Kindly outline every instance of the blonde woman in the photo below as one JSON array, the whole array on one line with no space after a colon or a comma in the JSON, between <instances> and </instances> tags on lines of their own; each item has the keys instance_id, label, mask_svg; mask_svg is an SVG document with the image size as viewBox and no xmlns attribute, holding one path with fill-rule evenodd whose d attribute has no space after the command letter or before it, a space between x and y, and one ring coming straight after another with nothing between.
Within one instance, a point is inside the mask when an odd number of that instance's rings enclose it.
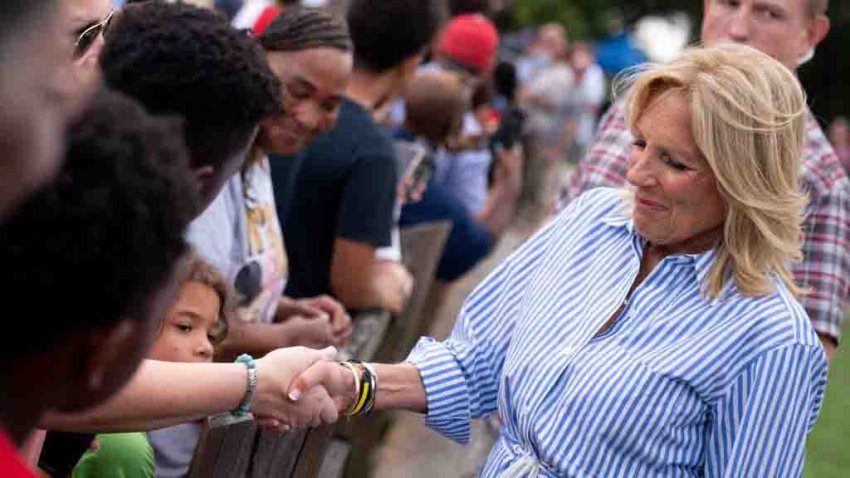
<instances>
[{"instance_id":1,"label":"blonde woman","mask_svg":"<svg viewBox=\"0 0 850 478\"><path fill-rule=\"evenodd\" d=\"M628 178L632 186L628 199L621 190L599 189L588 192L500 266L467 300L452 336L445 343L423 338L405 364L364 366L319 362L296 380L291 399L319 384L336 397L341 410L357 412L371 408L401 408L426 413L429 426L461 442L468 440L470 419L500 412L501 433L481 473L490 476L800 476L806 438L820 410L827 369L826 355L800 304L787 266L800 257L800 216L806 200L797 189L798 160L803 141L805 99L794 74L773 59L746 46L692 49L670 64L651 68L639 75L631 88L629 121L634 134Z\"/></svg>"}]
</instances>

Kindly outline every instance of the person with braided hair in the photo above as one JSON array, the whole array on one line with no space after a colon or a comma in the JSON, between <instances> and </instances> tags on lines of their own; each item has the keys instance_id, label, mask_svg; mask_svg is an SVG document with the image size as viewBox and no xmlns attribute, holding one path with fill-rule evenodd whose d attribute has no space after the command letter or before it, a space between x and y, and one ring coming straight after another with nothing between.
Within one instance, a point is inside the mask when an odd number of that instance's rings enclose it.
<instances>
[{"instance_id":1,"label":"person with braided hair","mask_svg":"<svg viewBox=\"0 0 850 478\"><path fill-rule=\"evenodd\" d=\"M318 134L328 131L336 124L340 105L352 71L353 58L352 53L353 48L346 24L323 10L298 7L290 7L278 16L263 32L258 38L266 54L270 67L283 85L284 101L282 112L267 119L262 125L257 144L263 151L286 154L297 152Z\"/></svg>"},{"instance_id":2,"label":"person with braided hair","mask_svg":"<svg viewBox=\"0 0 850 478\"><path fill-rule=\"evenodd\" d=\"M295 178L289 209L283 222L290 265L287 293L295 297L306 297L317 294L331 294L351 310L383 309L400 316L412 289L412 278L399 262L377 259L376 250L392 245L398 172L392 143L375 121L375 113L394 101L413 77L442 19L442 3L435 0L352 0L347 11L348 26L354 48L354 68L341 104L337 125L330 131L311 142L301 153L302 162Z\"/></svg>"},{"instance_id":3,"label":"person with braided hair","mask_svg":"<svg viewBox=\"0 0 850 478\"><path fill-rule=\"evenodd\" d=\"M282 296L286 281L287 264L281 230L277 215L268 158L269 153L294 153L315 136L333 126L340 102L352 68L351 46L345 23L319 10L293 8L285 12L272 23L260 41L264 48L269 65L282 86L282 104L279 111L261 122L257 138L250 150L240 173L228 179L215 201L190 225L188 239L204 258L218 267L233 285L239 298L237 329L221 347L221 355L234 356L244 352L263 353L282 345L304 345L320 347L342 343L350 331L350 319L341 304L328 297L311 297L297 302ZM268 323L283 326L272 338L264 326Z\"/></svg>"}]
</instances>

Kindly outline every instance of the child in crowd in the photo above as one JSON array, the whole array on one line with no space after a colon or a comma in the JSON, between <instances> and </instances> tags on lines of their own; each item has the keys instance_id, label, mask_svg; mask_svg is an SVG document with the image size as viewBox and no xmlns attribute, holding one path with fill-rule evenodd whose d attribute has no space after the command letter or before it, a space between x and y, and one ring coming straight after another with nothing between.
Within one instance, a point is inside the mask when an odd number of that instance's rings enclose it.
<instances>
[{"instance_id":1,"label":"child in crowd","mask_svg":"<svg viewBox=\"0 0 850 478\"><path fill-rule=\"evenodd\" d=\"M402 227L444 220L451 221L452 227L435 275L439 281L447 283L457 280L489 254L495 243L510 223L519 191L521 159L515 145L517 140L509 144L501 144L496 152L492 184L484 207L479 214L472 214L449 189L434 178L429 183L420 201L407 203L402 209L400 223ZM434 155L461 132L463 119L468 103L467 91L460 76L450 71L420 72L412 81L405 94L406 114L403 128L396 132L396 138L413 141L427 149L430 155Z\"/></svg>"},{"instance_id":2,"label":"child in crowd","mask_svg":"<svg viewBox=\"0 0 850 478\"><path fill-rule=\"evenodd\" d=\"M230 309L229 292L227 285L220 273L193 252L186 262L180 278L180 286L177 299L162 320L148 358L156 360L175 362L212 362L214 353L214 348L226 335L228 314ZM145 433L99 434L92 449L85 454L73 472L73 478L101 477L105 476L126 478L155 476L155 465L168 458L170 450L153 449ZM199 422L184 425L190 427L200 427Z\"/></svg>"}]
</instances>

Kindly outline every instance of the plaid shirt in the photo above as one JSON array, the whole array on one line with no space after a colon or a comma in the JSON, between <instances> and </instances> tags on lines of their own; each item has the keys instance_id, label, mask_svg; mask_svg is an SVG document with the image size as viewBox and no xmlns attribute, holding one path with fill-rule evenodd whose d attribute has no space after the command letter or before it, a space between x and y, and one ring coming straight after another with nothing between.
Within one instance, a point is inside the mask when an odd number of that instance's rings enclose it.
<instances>
[{"instance_id":1,"label":"plaid shirt","mask_svg":"<svg viewBox=\"0 0 850 478\"><path fill-rule=\"evenodd\" d=\"M805 236L803 247L804 260L792 266L792 271L798 284L812 291L800 298L817 332L839 340L844 308L850 295L850 182L831 146L813 116L809 112L806 124L806 139L801 170L801 187L808 193L810 201L807 207L803 225ZM594 144L586 157L582 161L567 190L562 194L561 206L584 191L601 186L621 187L626 185L626 174L632 137L625 121L625 106L622 100L613 105L601 120Z\"/></svg>"}]
</instances>

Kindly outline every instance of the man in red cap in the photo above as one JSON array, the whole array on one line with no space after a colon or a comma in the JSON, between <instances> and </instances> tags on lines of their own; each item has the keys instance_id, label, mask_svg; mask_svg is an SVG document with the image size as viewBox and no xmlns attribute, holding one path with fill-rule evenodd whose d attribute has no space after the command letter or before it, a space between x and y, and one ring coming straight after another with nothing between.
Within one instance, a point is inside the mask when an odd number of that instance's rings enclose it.
<instances>
[{"instance_id":1,"label":"man in red cap","mask_svg":"<svg viewBox=\"0 0 850 478\"><path fill-rule=\"evenodd\" d=\"M472 76L482 77L492 72L499 41L498 33L492 22L482 15L478 14L464 14L454 18L448 23L443 31L436 47L436 61L464 71Z\"/></svg>"},{"instance_id":2,"label":"man in red cap","mask_svg":"<svg viewBox=\"0 0 850 478\"><path fill-rule=\"evenodd\" d=\"M455 17L445 26L436 45L434 53L434 63L424 66L423 70L450 70L461 74L470 97L492 71L495 61L499 40L498 33L492 22L481 14L463 14ZM493 159L488 147L484 128L469 110L464 117L460 144L464 144L464 150L442 154L437 157L433 182L448 190L461 201L471 216L480 215L487 205L488 193L488 173Z\"/></svg>"},{"instance_id":3,"label":"man in red cap","mask_svg":"<svg viewBox=\"0 0 850 478\"><path fill-rule=\"evenodd\" d=\"M455 17L445 26L434 48L434 62L420 68L420 73L446 71L458 74L462 78L465 107L461 135L474 141L459 140L455 143L470 145L465 150L443 151L435 155L435 169L423 201L402 210L402 222L407 225L444 219L452 222L453 229L437 275L440 280L453 281L468 270L481 258L487 254L504 229L504 224L512 215L520 189L521 154L516 150L496 152L496 165L493 183L489 184L489 171L493 157L488 146L489 139L471 111L469 100L474 90L492 73L499 41L495 26L485 17L479 14L464 14ZM402 104L392 112L403 120L406 115ZM426 97L439 92L415 92ZM418 88L428 88L427 83L422 83ZM484 226L480 232L477 226Z\"/></svg>"}]
</instances>

